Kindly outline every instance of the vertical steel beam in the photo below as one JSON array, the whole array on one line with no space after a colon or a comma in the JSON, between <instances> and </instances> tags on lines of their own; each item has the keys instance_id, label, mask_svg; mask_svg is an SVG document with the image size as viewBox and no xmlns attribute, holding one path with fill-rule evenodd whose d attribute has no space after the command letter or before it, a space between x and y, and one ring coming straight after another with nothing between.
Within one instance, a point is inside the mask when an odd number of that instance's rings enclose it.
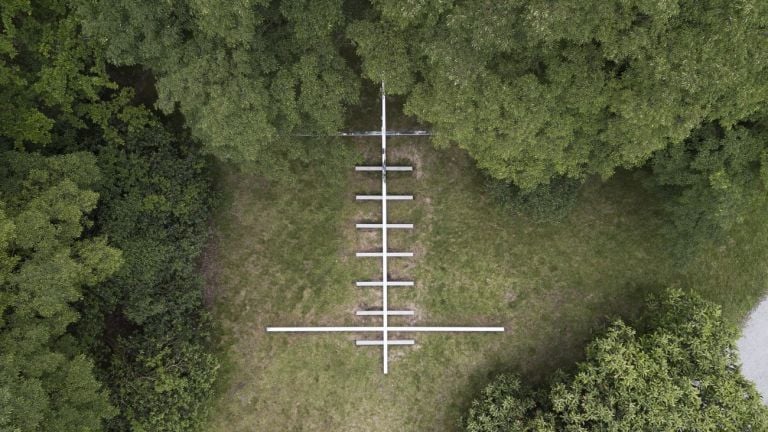
<instances>
[{"instance_id":1,"label":"vertical steel beam","mask_svg":"<svg viewBox=\"0 0 768 432\"><path fill-rule=\"evenodd\" d=\"M382 201L382 252L382 279L383 283L382 290L383 332L382 330L383 350L383 374L388 374L388 303L388 256L386 252L388 251L387 226L388 221L387 208L387 195L386 134L386 100L384 83L382 81L381 94L382 111L381 118L381 158L382 168L381 173Z\"/></svg>"}]
</instances>

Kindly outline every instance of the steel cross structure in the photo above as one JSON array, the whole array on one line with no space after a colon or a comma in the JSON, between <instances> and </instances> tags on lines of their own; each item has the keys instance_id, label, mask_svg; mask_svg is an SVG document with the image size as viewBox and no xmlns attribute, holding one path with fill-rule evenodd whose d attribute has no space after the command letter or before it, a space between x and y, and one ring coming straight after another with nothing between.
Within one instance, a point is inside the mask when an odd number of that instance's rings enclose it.
<instances>
[{"instance_id":1,"label":"steel cross structure","mask_svg":"<svg viewBox=\"0 0 768 432\"><path fill-rule=\"evenodd\" d=\"M381 166L357 166L355 171L364 171L381 172L381 195L357 195L355 200L370 200L381 201L382 223L367 224L362 222L355 225L359 229L381 229L382 247L381 252L357 252L356 257L380 257L382 265L381 281L357 281L356 287L381 287L382 306L380 310L356 311L357 316L381 316L382 326L310 327L267 327L267 332L310 333L325 332L381 333L381 339L368 339L356 340L357 346L382 346L383 373L388 375L389 346L402 345L412 345L416 342L412 339L391 339L391 333L433 332L504 332L504 327L481 327L471 326L461 327L389 326L389 316L413 315L414 311L389 309L388 287L414 287L414 281L399 281L389 280L388 271L388 261L390 257L413 257L413 252L397 252L388 250L388 229L413 229L413 224L389 223L387 205L388 201L399 200L413 200L413 195L389 195L387 189L387 171L413 171L411 166L387 166L387 136L418 135L430 135L424 131L409 132L387 132L386 127L386 97L382 83L381 100L381 132L351 133L343 134L343 136L362 136L381 137Z\"/></svg>"}]
</instances>

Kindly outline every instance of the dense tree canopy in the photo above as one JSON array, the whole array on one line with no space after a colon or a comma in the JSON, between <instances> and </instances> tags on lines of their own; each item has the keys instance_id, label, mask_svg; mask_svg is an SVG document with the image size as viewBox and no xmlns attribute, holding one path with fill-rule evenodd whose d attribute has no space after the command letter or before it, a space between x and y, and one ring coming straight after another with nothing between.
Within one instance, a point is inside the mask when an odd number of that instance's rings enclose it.
<instances>
[{"instance_id":1,"label":"dense tree canopy","mask_svg":"<svg viewBox=\"0 0 768 432\"><path fill-rule=\"evenodd\" d=\"M89 189L99 177L94 157L86 153L75 153L63 156L45 157L35 154L7 152L0 154L0 251L0 345L0 429L17 431L68 430L101 431L101 420L115 414L108 400L108 395L94 377L92 362L77 350L66 330L79 316L70 304L83 297L83 287L94 286L115 272L121 263L119 251L107 245L104 237L83 238L84 232L92 223L87 216L96 205L98 195Z\"/></svg>"},{"instance_id":2,"label":"dense tree canopy","mask_svg":"<svg viewBox=\"0 0 768 432\"><path fill-rule=\"evenodd\" d=\"M0 35L0 98L3 102L3 108L0 112L0 135L19 148L42 148L46 146L58 148L77 147L77 133L90 128L97 130L109 141L120 141L114 121L135 124L146 123L146 112L127 103L131 96L131 89L120 89L108 79L103 61L94 45L80 33L78 21L70 14L67 2L53 1L37 1L33 6L28 0L4 2L0 6L0 17L2 24Z\"/></svg>"},{"instance_id":3,"label":"dense tree canopy","mask_svg":"<svg viewBox=\"0 0 768 432\"><path fill-rule=\"evenodd\" d=\"M722 319L719 307L695 297L686 296L678 291L671 291L668 297L652 303L647 319L649 328L638 331L618 321L587 347L587 359L580 364L572 376L557 379L549 389L529 390L514 376L502 375L490 384L473 404L465 424L467 432L553 431L645 431L756 431L768 428L768 409L763 404L753 385L740 374L738 356L735 346L736 331Z\"/></svg>"},{"instance_id":4,"label":"dense tree canopy","mask_svg":"<svg viewBox=\"0 0 768 432\"><path fill-rule=\"evenodd\" d=\"M768 184L768 118L759 116L726 130L717 124L707 124L693 132L690 138L680 143L673 144L655 154L651 164L653 174L651 181L655 189L662 193L671 218L669 233L682 239L687 250L692 250L706 240L721 239L734 225L738 225L753 209L762 208L768 196L765 189Z\"/></svg>"},{"instance_id":5,"label":"dense tree canopy","mask_svg":"<svg viewBox=\"0 0 768 432\"><path fill-rule=\"evenodd\" d=\"M110 430L157 431L192 431L200 427L219 364L208 348L208 321L202 305L202 282L197 270L197 259L207 238L209 212L211 204L210 187L206 174L206 162L183 137L176 139L164 128L157 126L125 136L126 147L104 146L96 148L98 162L104 177L98 189L102 196L101 204L96 213L96 225L123 253L124 265L109 279L91 290L81 306L88 314L79 324L77 334L102 363L104 376L111 385L120 415L109 423Z\"/></svg>"},{"instance_id":6,"label":"dense tree canopy","mask_svg":"<svg viewBox=\"0 0 768 432\"><path fill-rule=\"evenodd\" d=\"M582 178L589 173L609 177L617 167L637 167L649 159L654 152L681 142L704 121L728 128L757 111L768 97L768 35L768 4L762 0L658 1L547 1L521 0L498 2L424 2L388 1L375 2L377 15L350 25L349 35L357 44L365 75L374 80L388 80L391 90L409 95L406 110L431 123L441 143L456 142L478 160L478 164L498 179L510 180L527 190L556 176Z\"/></svg>"},{"instance_id":7,"label":"dense tree canopy","mask_svg":"<svg viewBox=\"0 0 768 432\"><path fill-rule=\"evenodd\" d=\"M139 431L191 431L201 424L218 366L208 341L209 323L203 310L200 279L195 263L206 237L211 195L205 161L184 132L163 127L164 120L132 101L133 90L111 82L98 44L80 32L80 21L72 15L72 2L20 1L0 3L0 97L4 106L0 113L0 367L0 430L19 431Z\"/></svg>"},{"instance_id":8,"label":"dense tree canopy","mask_svg":"<svg viewBox=\"0 0 768 432\"><path fill-rule=\"evenodd\" d=\"M328 133L343 127L347 106L357 99L361 78L387 83L388 93L405 95L405 111L430 124L437 144L454 143L467 150L485 172L502 183L492 188L511 197L504 200L524 209L547 210L576 199L573 184L595 174L607 178L619 168L636 168L651 163L665 192L671 197L670 214L686 237L692 232L715 235L729 224L693 203L709 203L715 194L732 216L743 210L723 194L723 182L698 181L699 186L677 184L662 172L675 156L698 153L702 135L715 128L727 135L732 128L747 128L768 101L768 4L761 0L653 1L559 1L517 0L488 3L464 1L375 1L370 4L340 1L252 1L220 4L206 1L118 2L77 0L77 11L90 43L103 49L110 63L146 67L157 76L158 106L168 114L178 108L205 149L222 159L257 168L261 173L280 177L292 160L310 160L317 143L290 138L296 132ZM541 217L533 210L536 220L553 220L552 216ZM754 182L742 187L754 191Z\"/></svg>"},{"instance_id":9,"label":"dense tree canopy","mask_svg":"<svg viewBox=\"0 0 768 432\"><path fill-rule=\"evenodd\" d=\"M108 61L118 65L142 65L152 70L157 78L158 106L168 114L178 107L195 136L203 141L208 151L227 161L258 166L265 173L275 173L285 168L286 160L301 159L305 150L301 143L287 136L296 132L331 132L343 127L344 106L357 98L359 80L341 56L338 36L345 21L340 0L270 2L266 1L225 2L180 0L164 2L126 0L122 1L80 1L79 11L87 33L103 44Z\"/></svg>"}]
</instances>

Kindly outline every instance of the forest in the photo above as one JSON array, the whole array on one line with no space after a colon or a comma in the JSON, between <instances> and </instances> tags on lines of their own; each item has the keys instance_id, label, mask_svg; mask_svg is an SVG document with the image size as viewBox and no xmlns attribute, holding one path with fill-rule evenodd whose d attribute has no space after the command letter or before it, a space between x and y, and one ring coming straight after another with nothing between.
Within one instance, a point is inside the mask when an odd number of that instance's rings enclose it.
<instances>
[{"instance_id":1,"label":"forest","mask_svg":"<svg viewBox=\"0 0 768 432\"><path fill-rule=\"evenodd\" d=\"M762 0L261 0L0 0L0 432L365 431L768 431L768 407L752 382L743 375L736 343L745 318L768 292L768 2ZM393 375L377 376L378 356L357 351L352 342L333 336L312 339L266 336L264 329L270 322L347 322L359 295L352 283L371 269L347 256L372 242L347 227L370 218L370 208L355 207L352 194L377 187L352 167L378 155L368 140L337 137L339 131L378 129L379 87L385 82L394 128L429 130L431 137L392 139L393 159L415 164L414 177L392 177L392 188L416 193L413 207L393 207L394 218L414 221L418 229L391 240L393 244L416 244L416 261L391 270L414 274L419 285L400 296L425 322L501 322L510 330L502 338L426 337L416 350L392 353Z\"/></svg>"}]
</instances>

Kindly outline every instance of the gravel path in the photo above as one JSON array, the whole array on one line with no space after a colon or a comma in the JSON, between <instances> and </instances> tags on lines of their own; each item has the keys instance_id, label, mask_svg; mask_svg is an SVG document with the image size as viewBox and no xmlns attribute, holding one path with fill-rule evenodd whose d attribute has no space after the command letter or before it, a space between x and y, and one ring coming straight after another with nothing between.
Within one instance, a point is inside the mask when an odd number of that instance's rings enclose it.
<instances>
[{"instance_id":1,"label":"gravel path","mask_svg":"<svg viewBox=\"0 0 768 432\"><path fill-rule=\"evenodd\" d=\"M745 376L756 384L758 390L763 397L764 403L768 404L768 297L766 297L750 315L743 330L743 335L737 342L738 347L742 363L742 371Z\"/></svg>"}]
</instances>

